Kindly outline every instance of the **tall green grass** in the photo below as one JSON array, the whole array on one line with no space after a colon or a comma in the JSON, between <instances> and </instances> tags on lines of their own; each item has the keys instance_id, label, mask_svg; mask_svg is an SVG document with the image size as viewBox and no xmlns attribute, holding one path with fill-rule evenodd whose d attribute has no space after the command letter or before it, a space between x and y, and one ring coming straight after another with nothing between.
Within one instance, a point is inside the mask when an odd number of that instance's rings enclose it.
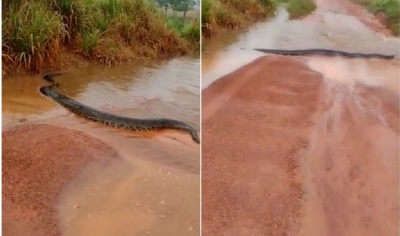
<instances>
[{"instance_id":1,"label":"tall green grass","mask_svg":"<svg viewBox=\"0 0 400 236\"><path fill-rule=\"evenodd\" d=\"M168 18L168 23L171 28L175 30L176 33L182 37L187 39L193 42L199 43L201 38L200 31L200 25L196 20L195 22L189 21L184 21L181 17L171 16L169 17Z\"/></svg>"},{"instance_id":2,"label":"tall green grass","mask_svg":"<svg viewBox=\"0 0 400 236\"><path fill-rule=\"evenodd\" d=\"M24 67L26 71L40 71L44 68L58 63L65 59L62 56L64 51L81 56L102 64L115 64L127 58L126 48L134 52L128 54L142 57L155 57L171 55L183 55L199 49L200 29L199 24L173 22L158 9L152 2L145 0L23 0L16 1L6 0L2 2L3 17L2 22L3 26L3 69L7 72L9 68L4 68L13 66Z\"/></svg>"},{"instance_id":3,"label":"tall green grass","mask_svg":"<svg viewBox=\"0 0 400 236\"><path fill-rule=\"evenodd\" d=\"M168 23L169 27L173 28L176 34L195 45L195 48L200 48L201 31L200 27L200 23L197 21L191 21L183 20L183 18L174 16L170 16L169 18L168 16ZM192 52L196 53L196 54L200 52L200 50L197 50Z\"/></svg>"},{"instance_id":4,"label":"tall green grass","mask_svg":"<svg viewBox=\"0 0 400 236\"><path fill-rule=\"evenodd\" d=\"M202 0L202 31L204 36L209 37L222 28L235 29L245 26L249 23L266 17L276 10L276 9L280 4L287 8L292 18L303 16L310 13L315 10L316 6L313 0Z\"/></svg>"},{"instance_id":5,"label":"tall green grass","mask_svg":"<svg viewBox=\"0 0 400 236\"><path fill-rule=\"evenodd\" d=\"M3 19L3 30L2 34L3 44L2 46L4 54L8 56L7 58L29 70L37 70L42 67L46 60L58 57L58 53L60 48L60 42L65 37L67 32L62 22L62 17L58 14L51 12L50 9L40 3L34 2L29 4L25 3L18 6L11 6Z\"/></svg>"},{"instance_id":6,"label":"tall green grass","mask_svg":"<svg viewBox=\"0 0 400 236\"><path fill-rule=\"evenodd\" d=\"M202 31L204 36L208 37L217 32L220 28L236 29L244 26L251 22L261 19L266 17L274 11L275 6L272 0L202 0L202 14L201 18L202 22Z\"/></svg>"}]
</instances>

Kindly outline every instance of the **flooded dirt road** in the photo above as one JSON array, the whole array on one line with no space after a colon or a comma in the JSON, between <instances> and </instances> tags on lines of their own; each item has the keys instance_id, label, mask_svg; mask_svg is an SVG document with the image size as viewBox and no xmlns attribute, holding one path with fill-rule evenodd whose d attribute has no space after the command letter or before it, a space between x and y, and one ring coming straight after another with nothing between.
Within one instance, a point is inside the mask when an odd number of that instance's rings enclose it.
<instances>
[{"instance_id":1,"label":"flooded dirt road","mask_svg":"<svg viewBox=\"0 0 400 236\"><path fill-rule=\"evenodd\" d=\"M3 228L9 229L5 235L17 235L34 233L34 235L94 235L98 236L121 235L200 235L200 149L198 144L194 143L189 134L170 131L145 136L109 128L85 120L71 114L58 104L40 95L38 88L47 83L38 75L37 77L11 78L3 82L3 141L3 171ZM175 59L167 61L125 65L117 68L91 68L71 70L56 79L61 85L61 92L86 105L111 113L129 117L150 118L165 117L184 121L200 130L200 92L199 83L200 63L198 59Z\"/></svg>"},{"instance_id":2,"label":"flooded dirt road","mask_svg":"<svg viewBox=\"0 0 400 236\"><path fill-rule=\"evenodd\" d=\"M208 41L203 59L202 130L202 230L204 236L222 235L237 236L289 235L308 236L370 236L383 235L394 236L399 234L399 60L399 40L367 27L358 15L349 10L347 2L317 0L318 8L314 13L302 20L288 21L286 12L282 10L276 17L265 23L258 24L247 32L236 37L236 41L222 50L218 50L218 42ZM346 59L338 57L288 57L263 54L239 48L304 49L311 48L325 48L370 53L395 54L397 59L389 61L385 60ZM225 41L235 41L232 36ZM372 15L362 17L372 19Z\"/></svg>"}]
</instances>

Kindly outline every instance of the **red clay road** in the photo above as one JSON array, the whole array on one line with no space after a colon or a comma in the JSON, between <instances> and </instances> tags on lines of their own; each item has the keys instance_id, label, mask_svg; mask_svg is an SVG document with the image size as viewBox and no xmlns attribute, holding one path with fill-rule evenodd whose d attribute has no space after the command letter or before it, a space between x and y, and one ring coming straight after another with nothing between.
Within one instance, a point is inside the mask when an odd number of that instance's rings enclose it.
<instances>
[{"instance_id":1,"label":"red clay road","mask_svg":"<svg viewBox=\"0 0 400 236\"><path fill-rule=\"evenodd\" d=\"M319 73L311 70L299 60L285 57L273 56L261 58L218 80L203 91L202 158L202 224L203 236L281 236L288 235L311 236L399 236L399 108L398 95L379 87L373 88L359 85L350 90L348 86L338 83L327 83ZM378 102L380 110L375 109Z\"/></svg>"},{"instance_id":2,"label":"red clay road","mask_svg":"<svg viewBox=\"0 0 400 236\"><path fill-rule=\"evenodd\" d=\"M27 235L38 236L51 236L62 235L58 220L57 204L62 190L75 178L79 175L84 167L96 162L106 164L118 157L117 153L110 147L103 142L81 132L48 125L24 125L19 127L6 130L2 132L3 143L2 158L2 200L2 235L7 236Z\"/></svg>"}]
</instances>

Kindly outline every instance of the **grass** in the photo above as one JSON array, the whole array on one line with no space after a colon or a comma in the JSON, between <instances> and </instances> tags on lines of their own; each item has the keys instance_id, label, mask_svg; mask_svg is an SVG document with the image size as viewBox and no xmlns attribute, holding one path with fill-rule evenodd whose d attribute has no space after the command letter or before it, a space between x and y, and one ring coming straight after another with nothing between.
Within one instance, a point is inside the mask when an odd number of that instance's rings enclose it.
<instances>
[{"instance_id":1,"label":"grass","mask_svg":"<svg viewBox=\"0 0 400 236\"><path fill-rule=\"evenodd\" d=\"M284 5L288 10L292 18L303 16L313 11L316 7L313 0L202 0L202 14L201 18L202 26L202 33L204 37L210 37L219 31L225 29L237 29L245 27L251 23L265 18L271 15L279 5Z\"/></svg>"},{"instance_id":2,"label":"grass","mask_svg":"<svg viewBox=\"0 0 400 236\"><path fill-rule=\"evenodd\" d=\"M183 21L182 17L173 16L169 16L168 19L167 23L175 32L180 37L185 39L186 41L191 42L191 44L195 46L195 48L200 48L200 40L201 36L200 25L198 21L189 21L187 20Z\"/></svg>"},{"instance_id":3,"label":"grass","mask_svg":"<svg viewBox=\"0 0 400 236\"><path fill-rule=\"evenodd\" d=\"M370 12L375 13L381 12L384 14L387 21L388 27L395 36L399 36L399 32L400 10L400 4L399 0L352 0L355 2L366 7Z\"/></svg>"},{"instance_id":4,"label":"grass","mask_svg":"<svg viewBox=\"0 0 400 236\"><path fill-rule=\"evenodd\" d=\"M2 2L3 17L2 21L3 27L2 37L3 41L2 45L3 75L17 74L22 68L26 72L38 72L62 64L67 58L66 53L75 57L85 59L97 64L114 65L135 58L151 58L180 55L185 55L199 51L200 45L200 25L192 21L184 21L174 16L167 16L148 0L21 0L17 1L7 0Z\"/></svg>"},{"instance_id":5,"label":"grass","mask_svg":"<svg viewBox=\"0 0 400 236\"><path fill-rule=\"evenodd\" d=\"M257 21L266 17L274 11L274 6L271 1L267 0L202 0L202 14L201 18L202 26L202 32L205 37L210 37L221 29L237 29L246 26L251 22Z\"/></svg>"},{"instance_id":6,"label":"grass","mask_svg":"<svg viewBox=\"0 0 400 236\"><path fill-rule=\"evenodd\" d=\"M314 0L274 0L276 5L281 5L285 6L289 13L291 19L296 18L302 17L309 14L310 13L316 9L316 4L315 6Z\"/></svg>"}]
</instances>

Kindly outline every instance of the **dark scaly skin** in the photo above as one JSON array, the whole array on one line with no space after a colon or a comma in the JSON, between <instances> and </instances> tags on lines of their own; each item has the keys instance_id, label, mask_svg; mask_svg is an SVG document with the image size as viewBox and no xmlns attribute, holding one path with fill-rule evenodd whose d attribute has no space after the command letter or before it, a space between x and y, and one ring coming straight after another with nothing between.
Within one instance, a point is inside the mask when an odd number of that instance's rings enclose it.
<instances>
[{"instance_id":1,"label":"dark scaly skin","mask_svg":"<svg viewBox=\"0 0 400 236\"><path fill-rule=\"evenodd\" d=\"M293 50L289 50L269 49L265 49L255 48L254 50L266 53L277 54L291 56L315 55L336 56L341 56L351 58L367 58L388 59L393 59L394 55L373 54L357 53L346 52L337 50L323 49L313 49ZM242 50L246 50L243 47Z\"/></svg>"},{"instance_id":2,"label":"dark scaly skin","mask_svg":"<svg viewBox=\"0 0 400 236\"><path fill-rule=\"evenodd\" d=\"M42 86L39 90L44 95L51 98L71 112L86 119L113 127L127 130L144 132L161 130L166 129L172 129L184 131L190 134L192 138L196 143L201 143L196 130L189 125L183 122L175 120L162 118L156 119L138 119L119 116L100 111L80 103L64 95L53 90L53 88L59 86L52 78L62 74L47 74L43 78L52 84L49 86Z\"/></svg>"}]
</instances>

